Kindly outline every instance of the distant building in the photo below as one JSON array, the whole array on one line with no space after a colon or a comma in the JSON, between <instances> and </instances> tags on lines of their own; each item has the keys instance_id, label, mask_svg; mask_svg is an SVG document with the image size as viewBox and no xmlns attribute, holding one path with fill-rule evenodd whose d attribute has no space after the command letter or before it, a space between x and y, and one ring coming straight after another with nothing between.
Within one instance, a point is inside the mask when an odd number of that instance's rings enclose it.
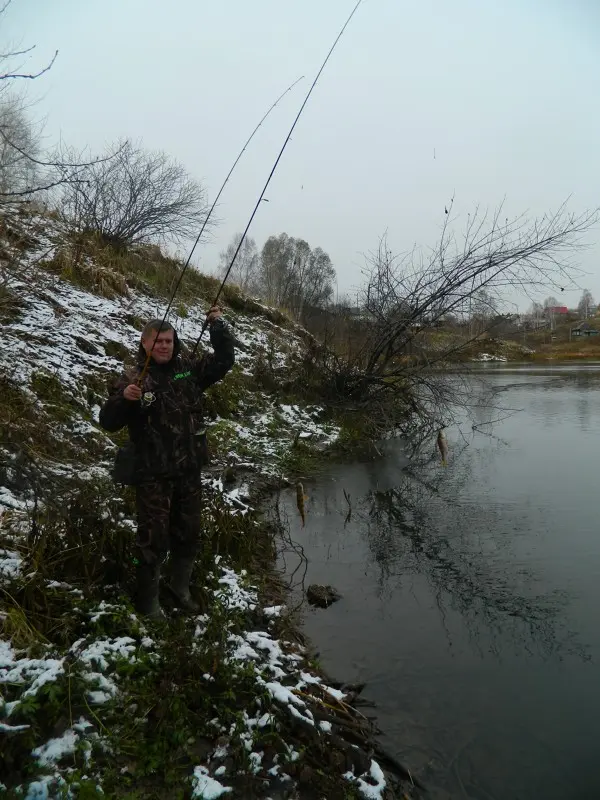
<instances>
[{"instance_id":1,"label":"distant building","mask_svg":"<svg viewBox=\"0 0 600 800\"><path fill-rule=\"evenodd\" d=\"M572 337L593 336L598 335L599 331L591 326L588 322L583 321L571 328L570 333Z\"/></svg>"}]
</instances>

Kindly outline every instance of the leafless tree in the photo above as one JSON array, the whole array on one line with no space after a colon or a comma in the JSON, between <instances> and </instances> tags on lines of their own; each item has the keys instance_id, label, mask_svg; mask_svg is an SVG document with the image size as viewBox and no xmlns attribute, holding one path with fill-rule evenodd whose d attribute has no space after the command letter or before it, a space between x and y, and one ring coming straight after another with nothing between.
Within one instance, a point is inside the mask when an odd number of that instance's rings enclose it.
<instances>
[{"instance_id":1,"label":"leafless tree","mask_svg":"<svg viewBox=\"0 0 600 800\"><path fill-rule=\"evenodd\" d=\"M183 167L163 152L151 152L143 150L140 145L127 140L111 148L104 159L76 168L77 179L72 182L68 181L63 189L63 207L66 218L81 232L97 234L105 243L120 247L145 242L182 241L196 234L208 210L205 191L198 182L190 178Z\"/></svg>"},{"instance_id":2,"label":"leafless tree","mask_svg":"<svg viewBox=\"0 0 600 800\"><path fill-rule=\"evenodd\" d=\"M560 304L556 297L551 295L551 296L546 297L543 303L543 307L546 312L549 308L554 308L560 305Z\"/></svg>"},{"instance_id":3,"label":"leafless tree","mask_svg":"<svg viewBox=\"0 0 600 800\"><path fill-rule=\"evenodd\" d=\"M331 353L322 353L323 360L328 361L331 374L329 384L344 400L374 408L391 396L404 397L418 409L431 409L430 418L439 417L449 405L448 400L457 396L456 380L444 369L450 362L460 360L482 331L473 336L451 336L435 340L431 329L448 314L467 321L473 310L473 303L484 296L486 305L497 311L506 306L505 295L519 292L528 296L545 288L561 288L570 283L577 271L572 262L573 253L581 244L581 238L599 219L596 211L573 215L563 206L555 213L529 223L524 217L508 220L500 209L492 214L477 212L469 216L465 232L460 240L451 231L448 214L445 219L439 244L428 253L416 250L401 256L394 255L383 235L376 251L368 256L363 306L368 318L362 329L362 346L359 354L350 364Z\"/></svg>"},{"instance_id":4,"label":"leafless tree","mask_svg":"<svg viewBox=\"0 0 600 800\"><path fill-rule=\"evenodd\" d=\"M496 298L489 292L485 289L479 289L473 296L469 305L470 331L472 335L480 334L489 329L491 319L498 314L498 303Z\"/></svg>"},{"instance_id":5,"label":"leafless tree","mask_svg":"<svg viewBox=\"0 0 600 800\"><path fill-rule=\"evenodd\" d=\"M246 237L232 267L230 274L231 280L239 286L243 292L254 292L257 288L259 261L259 256L255 240L250 237ZM230 265L242 237L242 233L236 233L225 250L220 253L219 273L223 278Z\"/></svg>"},{"instance_id":6,"label":"leafless tree","mask_svg":"<svg viewBox=\"0 0 600 800\"><path fill-rule=\"evenodd\" d=\"M578 311L581 317L586 318L586 319L590 316L591 310L595 305L593 297L591 293L588 289L584 289L580 300L578 306Z\"/></svg>"},{"instance_id":7,"label":"leafless tree","mask_svg":"<svg viewBox=\"0 0 600 800\"><path fill-rule=\"evenodd\" d=\"M259 278L261 292L266 301L272 305L283 306L288 299L292 280L296 247L295 240L284 233L277 237L273 236L269 237L262 248L260 263L260 273Z\"/></svg>"},{"instance_id":8,"label":"leafless tree","mask_svg":"<svg viewBox=\"0 0 600 800\"><path fill-rule=\"evenodd\" d=\"M328 254L319 247L309 251L306 257L297 259L296 273L294 286L295 290L293 299L296 312L299 319L303 319L303 312L306 307L322 307L329 303L333 295L333 286L336 276L335 270Z\"/></svg>"},{"instance_id":9,"label":"leafless tree","mask_svg":"<svg viewBox=\"0 0 600 800\"><path fill-rule=\"evenodd\" d=\"M17 203L52 190L68 181L75 182L79 179L78 168L86 166L89 161L69 162L60 148L49 154L42 154L40 144L41 129L28 115L24 95L24 87L42 76L51 69L58 55L58 50L44 62L43 56L37 67L28 70L25 63L34 55L35 45L22 49L6 46L4 52L0 53L0 204ZM0 8L0 23L11 4L11 0L7 0Z\"/></svg>"},{"instance_id":10,"label":"leafless tree","mask_svg":"<svg viewBox=\"0 0 600 800\"><path fill-rule=\"evenodd\" d=\"M8 47L0 56L0 202L22 196L33 187L41 164L39 138L40 134L27 114L22 85L38 78L52 68L57 52L41 67L29 70L24 67L25 62L31 57L35 47L20 49ZM12 0L8 0L0 8L0 22L8 10Z\"/></svg>"},{"instance_id":11,"label":"leafless tree","mask_svg":"<svg viewBox=\"0 0 600 800\"><path fill-rule=\"evenodd\" d=\"M318 247L312 250L306 241L290 237L284 233L277 237L272 235L266 242L261 253L260 276L260 285L266 299L270 303L288 308L298 319L302 319L305 306L321 307L327 304L333 295L333 284L335 280L335 270L327 253Z\"/></svg>"},{"instance_id":12,"label":"leafless tree","mask_svg":"<svg viewBox=\"0 0 600 800\"><path fill-rule=\"evenodd\" d=\"M40 150L39 133L28 116L23 99L14 93L0 92L0 202L33 186L39 169L37 163Z\"/></svg>"}]
</instances>

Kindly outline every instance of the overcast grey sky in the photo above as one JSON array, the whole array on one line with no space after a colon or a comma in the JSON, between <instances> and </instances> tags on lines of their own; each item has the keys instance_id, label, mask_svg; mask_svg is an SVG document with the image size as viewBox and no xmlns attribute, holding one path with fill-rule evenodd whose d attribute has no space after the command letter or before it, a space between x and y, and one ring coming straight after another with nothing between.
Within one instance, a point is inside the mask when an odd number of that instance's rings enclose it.
<instances>
[{"instance_id":1,"label":"overcast grey sky","mask_svg":"<svg viewBox=\"0 0 600 800\"><path fill-rule=\"evenodd\" d=\"M292 138L250 231L260 247L268 235L288 232L328 251L337 270L340 293L361 283L362 253L373 249L385 228L395 251L435 243L448 201L454 195L458 227L477 204L494 207L506 197L507 212L538 214L555 208L569 195L575 212L600 205L600 102L600 1L589 0L364 0L325 70ZM67 143L99 149L119 137L142 138L146 147L163 149L183 162L214 196L248 134L275 98L301 74L307 76L273 113L254 140L226 189L219 211L223 223L201 253L200 264L211 269L233 233L243 229L299 105L354 0L87 0L15 0L3 19L2 42L38 45L29 66L42 65L57 48L60 55L51 71L30 87L49 142L60 134ZM580 258L591 275L584 282L600 300L600 248L596 244ZM578 301L578 290L560 296L573 305Z\"/></svg>"}]
</instances>

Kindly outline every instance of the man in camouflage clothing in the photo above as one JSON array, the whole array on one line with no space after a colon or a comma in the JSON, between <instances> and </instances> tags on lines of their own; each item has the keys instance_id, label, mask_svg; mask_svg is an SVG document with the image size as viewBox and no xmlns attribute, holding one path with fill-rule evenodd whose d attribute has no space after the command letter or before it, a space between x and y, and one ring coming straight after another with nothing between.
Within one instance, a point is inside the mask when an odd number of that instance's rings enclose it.
<instances>
[{"instance_id":1,"label":"man in camouflage clothing","mask_svg":"<svg viewBox=\"0 0 600 800\"><path fill-rule=\"evenodd\" d=\"M136 544L138 553L136 605L139 612L147 616L158 618L162 616L158 593L161 566L170 550L171 556L171 589L181 607L193 612L200 610L190 595L190 578L198 548L201 519L200 468L207 460L206 440L203 422L203 391L224 377L234 364L234 338L218 307L212 307L207 316L213 353L192 360L181 355L177 333L169 323L153 320L144 327L139 348L137 368L123 374L112 390L100 413L100 423L107 431L114 432L128 426L132 458L130 483L136 486L137 526ZM148 371L140 387L137 382L149 353L151 357Z\"/></svg>"}]
</instances>

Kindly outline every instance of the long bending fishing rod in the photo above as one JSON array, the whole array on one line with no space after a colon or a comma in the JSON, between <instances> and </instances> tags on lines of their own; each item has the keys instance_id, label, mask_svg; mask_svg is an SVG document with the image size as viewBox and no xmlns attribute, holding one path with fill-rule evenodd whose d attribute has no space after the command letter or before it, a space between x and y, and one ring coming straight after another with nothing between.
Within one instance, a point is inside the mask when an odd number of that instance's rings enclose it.
<instances>
[{"instance_id":1,"label":"long bending fishing rod","mask_svg":"<svg viewBox=\"0 0 600 800\"><path fill-rule=\"evenodd\" d=\"M361 4L362 0L358 0L352 11L338 34L309 89L307 94L289 131L256 204L240 240L216 295L213 306L217 305L218 300L249 229L271 180L299 119L323 71L337 44L358 8ZM205 319L200 333L192 351L191 357L193 358L195 354L203 334L206 329L209 321Z\"/></svg>"},{"instance_id":2,"label":"long bending fishing rod","mask_svg":"<svg viewBox=\"0 0 600 800\"><path fill-rule=\"evenodd\" d=\"M211 206L198 234L173 290L161 323L161 329L167 318L182 280L197 246L222 193L239 161L253 138L268 116L288 92L292 90L298 82L300 82L305 76L301 76L284 91L271 106L258 123L246 141L234 162L219 190ZM140 386L147 372L156 340L156 338L148 354L143 368L137 380Z\"/></svg>"}]
</instances>

